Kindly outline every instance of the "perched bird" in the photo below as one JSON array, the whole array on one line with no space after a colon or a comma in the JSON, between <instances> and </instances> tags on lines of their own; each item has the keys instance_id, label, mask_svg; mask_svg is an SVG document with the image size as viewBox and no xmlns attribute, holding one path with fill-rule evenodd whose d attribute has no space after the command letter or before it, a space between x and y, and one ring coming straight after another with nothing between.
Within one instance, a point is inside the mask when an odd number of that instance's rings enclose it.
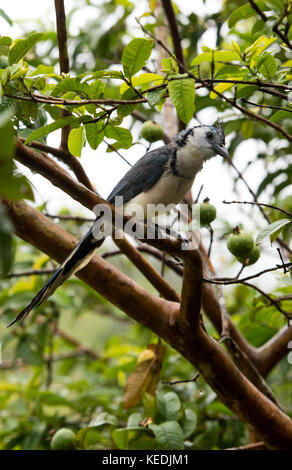
<instances>
[{"instance_id":1,"label":"perched bird","mask_svg":"<svg viewBox=\"0 0 292 470\"><path fill-rule=\"evenodd\" d=\"M178 204L191 188L197 173L202 169L203 163L218 154L224 157L228 157L228 152L225 146L225 139L222 127L204 126L197 126L181 131L170 143L147 153L126 173L107 198L108 202L115 204L115 197L123 196L123 211L125 215L131 215L133 205L138 205L142 207L146 215L147 204L162 204L166 206L170 204ZM93 255L97 247L101 245L103 241L94 236L94 224L79 243L23 311L7 326L10 326L16 322L25 318L33 308L39 305L51 295L68 278L87 264Z\"/></svg>"}]
</instances>

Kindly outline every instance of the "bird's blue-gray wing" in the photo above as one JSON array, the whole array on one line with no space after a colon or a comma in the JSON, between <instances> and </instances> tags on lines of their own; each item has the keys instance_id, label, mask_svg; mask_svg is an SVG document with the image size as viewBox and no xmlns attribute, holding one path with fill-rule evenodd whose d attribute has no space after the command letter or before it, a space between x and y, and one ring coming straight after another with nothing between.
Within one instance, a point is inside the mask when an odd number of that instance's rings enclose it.
<instances>
[{"instance_id":1,"label":"bird's blue-gray wing","mask_svg":"<svg viewBox=\"0 0 292 470\"><path fill-rule=\"evenodd\" d=\"M114 205L116 195L117 196L122 196L124 205L126 203L142 192L146 192L159 180L170 157L173 150L170 146L163 146L146 154L129 170L112 191L106 200Z\"/></svg>"},{"instance_id":2,"label":"bird's blue-gray wing","mask_svg":"<svg viewBox=\"0 0 292 470\"><path fill-rule=\"evenodd\" d=\"M114 203L115 196L123 196L123 202L125 203L129 201L139 193L149 190L157 181L161 176L172 151L165 146L148 153L138 161L122 179L107 198L109 202ZM29 305L25 307L8 326L10 326L18 321L22 321L29 313L33 308L39 305L50 296L51 296L58 286L59 286L74 273L79 269L84 266L93 254L96 248L102 244L104 240L98 240L94 239L93 226L82 239L66 259L31 301Z\"/></svg>"}]
</instances>

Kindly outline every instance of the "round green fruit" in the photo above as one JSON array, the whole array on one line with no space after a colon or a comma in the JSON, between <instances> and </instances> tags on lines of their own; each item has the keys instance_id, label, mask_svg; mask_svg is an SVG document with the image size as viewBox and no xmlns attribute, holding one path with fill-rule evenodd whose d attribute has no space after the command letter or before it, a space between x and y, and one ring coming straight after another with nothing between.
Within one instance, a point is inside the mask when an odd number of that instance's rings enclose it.
<instances>
[{"instance_id":1,"label":"round green fruit","mask_svg":"<svg viewBox=\"0 0 292 470\"><path fill-rule=\"evenodd\" d=\"M208 226L216 217L216 209L213 205L208 202L204 202L200 204L200 222L201 226Z\"/></svg>"},{"instance_id":2,"label":"round green fruit","mask_svg":"<svg viewBox=\"0 0 292 470\"><path fill-rule=\"evenodd\" d=\"M152 143L156 141L161 140L163 136L163 128L159 125L151 121L148 121L144 122L141 129L140 136L149 142Z\"/></svg>"},{"instance_id":3,"label":"round green fruit","mask_svg":"<svg viewBox=\"0 0 292 470\"><path fill-rule=\"evenodd\" d=\"M249 256L255 245L252 236L246 233L242 232L243 233L234 233L230 235L227 242L227 246L230 252L236 257L243 257L245 258Z\"/></svg>"},{"instance_id":4,"label":"round green fruit","mask_svg":"<svg viewBox=\"0 0 292 470\"><path fill-rule=\"evenodd\" d=\"M75 449L75 435L72 430L65 428L60 428L54 435L51 442L51 448L54 450L70 450Z\"/></svg>"},{"instance_id":5,"label":"round green fruit","mask_svg":"<svg viewBox=\"0 0 292 470\"><path fill-rule=\"evenodd\" d=\"M237 257L237 260L243 264L247 265L251 265L255 264L258 260L260 256L260 250L258 246L256 245L254 245L254 247L250 253L247 257Z\"/></svg>"}]
</instances>

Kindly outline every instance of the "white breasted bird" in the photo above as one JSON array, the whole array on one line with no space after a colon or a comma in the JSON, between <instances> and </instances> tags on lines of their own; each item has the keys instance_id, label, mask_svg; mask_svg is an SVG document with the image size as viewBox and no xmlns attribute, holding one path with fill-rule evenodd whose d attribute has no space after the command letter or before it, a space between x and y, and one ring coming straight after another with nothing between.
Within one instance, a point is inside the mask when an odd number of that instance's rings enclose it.
<instances>
[{"instance_id":1,"label":"white breasted bird","mask_svg":"<svg viewBox=\"0 0 292 470\"><path fill-rule=\"evenodd\" d=\"M225 146L225 139L222 127L204 126L196 126L180 132L170 143L147 153L130 169L115 187L106 200L114 205L116 196L123 196L123 212L127 215L131 213L130 206L139 204L145 210L148 204L162 204L166 206L170 204L178 204L191 188L197 173L202 169L203 163L217 154L228 158L228 152ZM25 318L33 308L39 305L50 296L63 282L89 262L95 251L103 242L94 237L93 227L90 229L52 276L31 301L8 326Z\"/></svg>"}]
</instances>

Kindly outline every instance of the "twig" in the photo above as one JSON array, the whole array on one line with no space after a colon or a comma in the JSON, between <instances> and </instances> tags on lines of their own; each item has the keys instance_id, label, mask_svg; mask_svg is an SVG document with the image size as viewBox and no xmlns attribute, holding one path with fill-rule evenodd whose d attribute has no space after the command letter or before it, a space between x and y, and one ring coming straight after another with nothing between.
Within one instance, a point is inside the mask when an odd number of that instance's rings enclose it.
<instances>
[{"instance_id":1,"label":"twig","mask_svg":"<svg viewBox=\"0 0 292 470\"><path fill-rule=\"evenodd\" d=\"M286 11L284 14L279 20L273 27L272 29L288 47L291 51L292 49L292 44L290 43L288 35L282 33L278 28L282 21L287 15ZM264 22L267 22L269 18L264 13L253 0L248 0L253 9L257 12Z\"/></svg>"},{"instance_id":2,"label":"twig","mask_svg":"<svg viewBox=\"0 0 292 470\"><path fill-rule=\"evenodd\" d=\"M273 205L270 204L260 203L257 201L224 201L226 200L222 201L225 204L247 204L261 206L277 210L292 218L292 213L290 212Z\"/></svg>"},{"instance_id":3,"label":"twig","mask_svg":"<svg viewBox=\"0 0 292 470\"><path fill-rule=\"evenodd\" d=\"M241 283L256 290L262 295L269 300L272 305L285 316L288 320L292 319L292 310L291 312L287 312L284 310L279 306L280 300L278 299L274 299L263 291L262 289L255 285L244 281L241 281Z\"/></svg>"},{"instance_id":4,"label":"twig","mask_svg":"<svg viewBox=\"0 0 292 470\"><path fill-rule=\"evenodd\" d=\"M204 278L204 281L209 283L220 284L234 284L250 280L256 278L257 278L264 274L281 269L284 267L288 268L288 269L292 267L292 262L290 262L280 265L276 265L275 267L266 269L253 275L251 275L241 279L235 278L211 278L213 279L208 278Z\"/></svg>"},{"instance_id":5,"label":"twig","mask_svg":"<svg viewBox=\"0 0 292 470\"><path fill-rule=\"evenodd\" d=\"M210 241L208 249L208 256L210 259L211 252L213 241L213 237L214 231L210 224L208 228L210 235Z\"/></svg>"},{"instance_id":6,"label":"twig","mask_svg":"<svg viewBox=\"0 0 292 470\"><path fill-rule=\"evenodd\" d=\"M241 98L241 101L248 104L259 107L264 108L280 110L285 110L283 111L291 112L292 114L292 109L286 108L280 106L276 106L264 104L261 104L250 101L245 98Z\"/></svg>"},{"instance_id":7,"label":"twig","mask_svg":"<svg viewBox=\"0 0 292 470\"><path fill-rule=\"evenodd\" d=\"M197 204L199 200L201 193L203 189L203 186L205 185L202 184L194 201L195 204Z\"/></svg>"},{"instance_id":8,"label":"twig","mask_svg":"<svg viewBox=\"0 0 292 470\"><path fill-rule=\"evenodd\" d=\"M171 386L184 383L190 383L194 382L196 383L200 375L198 372L193 379L178 380L172 381L162 381L161 383L165 385L169 385Z\"/></svg>"},{"instance_id":9,"label":"twig","mask_svg":"<svg viewBox=\"0 0 292 470\"><path fill-rule=\"evenodd\" d=\"M43 211L43 215L50 218L62 220L67 221L86 222L94 222L95 220L95 218L90 218L75 216L64 215L56 214L51 214L44 212Z\"/></svg>"},{"instance_id":10,"label":"twig","mask_svg":"<svg viewBox=\"0 0 292 470\"><path fill-rule=\"evenodd\" d=\"M37 275L53 274L55 271L55 269L44 269L40 270L28 270L11 273L5 276L3 279L8 279L18 277L28 276Z\"/></svg>"},{"instance_id":11,"label":"twig","mask_svg":"<svg viewBox=\"0 0 292 470\"><path fill-rule=\"evenodd\" d=\"M104 141L108 147L112 150L126 163L131 167L133 166L117 149L115 149L115 147L111 144L104 140Z\"/></svg>"},{"instance_id":12,"label":"twig","mask_svg":"<svg viewBox=\"0 0 292 470\"><path fill-rule=\"evenodd\" d=\"M278 253L281 261L282 263L283 268L283 272L285 275L288 271L289 273L289 269L285 266L284 260L282 256L282 254L280 248L277 248Z\"/></svg>"},{"instance_id":13,"label":"twig","mask_svg":"<svg viewBox=\"0 0 292 470\"><path fill-rule=\"evenodd\" d=\"M288 140L292 143L292 135L288 134L284 129L277 124L258 114L253 113L240 105L236 102L214 88L210 87L207 87L211 90L225 101L227 102L233 107L241 111L241 113L246 115L255 120L256 120L260 121L273 128L280 133Z\"/></svg>"}]
</instances>

